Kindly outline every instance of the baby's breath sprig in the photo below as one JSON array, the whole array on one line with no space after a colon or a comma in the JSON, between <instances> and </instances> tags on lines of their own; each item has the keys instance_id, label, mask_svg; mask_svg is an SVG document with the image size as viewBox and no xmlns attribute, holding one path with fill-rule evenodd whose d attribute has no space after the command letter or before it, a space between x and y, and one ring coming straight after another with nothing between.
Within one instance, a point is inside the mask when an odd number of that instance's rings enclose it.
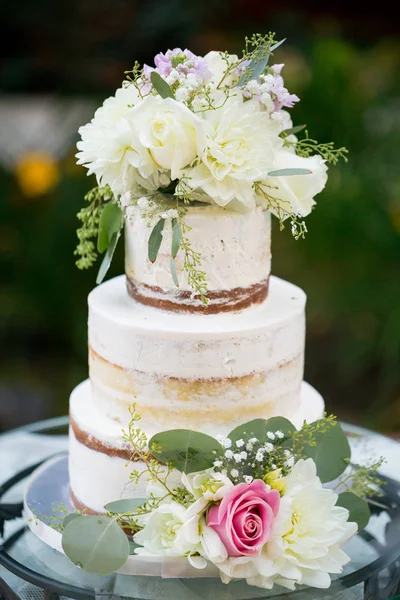
<instances>
[{"instance_id":1,"label":"baby's breath sprig","mask_svg":"<svg viewBox=\"0 0 400 600\"><path fill-rule=\"evenodd\" d=\"M113 195L109 186L102 187L95 187L88 192L84 198L88 205L83 208L78 212L77 217L82 223L81 227L77 230L78 244L74 252L79 258L76 262L78 269L88 269L93 265L97 258L97 249L94 241L98 236L100 217L105 203L113 200Z\"/></svg>"},{"instance_id":2,"label":"baby's breath sprig","mask_svg":"<svg viewBox=\"0 0 400 600\"><path fill-rule=\"evenodd\" d=\"M285 436L281 430L273 432L267 432L266 439L260 440L250 435L238 440L232 440L223 436L216 436L224 449L224 454L214 462L214 468L230 478L235 484L243 482L249 483L254 479L262 479L267 482L280 479L289 473L294 463L294 456L290 449L284 446Z\"/></svg>"}]
</instances>

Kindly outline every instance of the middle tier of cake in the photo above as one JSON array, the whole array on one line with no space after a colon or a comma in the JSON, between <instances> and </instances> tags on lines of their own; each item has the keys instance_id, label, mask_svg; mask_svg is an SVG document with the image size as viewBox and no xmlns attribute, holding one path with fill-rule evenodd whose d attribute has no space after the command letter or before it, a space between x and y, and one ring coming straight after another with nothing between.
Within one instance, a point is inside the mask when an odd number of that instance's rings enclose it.
<instances>
[{"instance_id":1,"label":"middle tier of cake","mask_svg":"<svg viewBox=\"0 0 400 600\"><path fill-rule=\"evenodd\" d=\"M209 433L220 432L252 418L279 415L290 417L299 408L304 356L305 334L305 294L301 289L285 281L271 277L269 297L261 304L241 312L206 315L171 313L137 303L126 294L125 279L122 275L101 285L89 294L89 369L94 405L99 413L114 420L125 428L130 419L129 409L134 402L142 420L141 426L149 434L165 429L188 428Z\"/></svg>"}]
</instances>

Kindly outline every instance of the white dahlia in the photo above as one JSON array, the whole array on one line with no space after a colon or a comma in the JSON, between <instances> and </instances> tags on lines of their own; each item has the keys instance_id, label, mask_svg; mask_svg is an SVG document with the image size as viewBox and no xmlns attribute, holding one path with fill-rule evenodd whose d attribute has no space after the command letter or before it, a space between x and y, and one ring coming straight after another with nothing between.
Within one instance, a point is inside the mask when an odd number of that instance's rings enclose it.
<instances>
[{"instance_id":1,"label":"white dahlia","mask_svg":"<svg viewBox=\"0 0 400 600\"><path fill-rule=\"evenodd\" d=\"M202 112L206 134L206 146L196 165L184 171L190 185L194 191L202 191L220 206L225 206L234 200L251 209L255 207L255 193L253 189L254 182L264 179L273 165L275 153L283 144L279 134L279 123L271 120L267 113L262 111L258 102L251 100L245 102L240 95L231 97L219 108Z\"/></svg>"},{"instance_id":2,"label":"white dahlia","mask_svg":"<svg viewBox=\"0 0 400 600\"><path fill-rule=\"evenodd\" d=\"M271 589L275 583L293 590L296 583L318 588L329 588L331 581L330 574L339 574L350 559L340 547L357 531L356 523L348 522L349 513L347 509L336 505L338 495L331 490L323 487L316 473L316 465L312 459L298 461L285 479L284 495L281 500L279 513L273 526L271 538L264 547L262 553L251 563L246 563L241 559L230 559L231 564L224 563L225 580L235 577L245 577L250 585Z\"/></svg>"}]
</instances>

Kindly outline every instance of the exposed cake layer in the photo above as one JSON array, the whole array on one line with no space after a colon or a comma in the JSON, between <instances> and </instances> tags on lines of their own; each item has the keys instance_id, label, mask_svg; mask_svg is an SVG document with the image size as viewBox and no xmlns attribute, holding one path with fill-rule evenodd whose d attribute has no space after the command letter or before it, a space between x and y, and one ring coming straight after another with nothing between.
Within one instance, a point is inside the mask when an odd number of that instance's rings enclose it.
<instances>
[{"instance_id":1,"label":"exposed cake layer","mask_svg":"<svg viewBox=\"0 0 400 600\"><path fill-rule=\"evenodd\" d=\"M131 301L126 295L122 276L99 286L89 295L89 316L90 378L92 382L94 403L103 414L126 426L129 421L129 407L135 402L143 420L143 426L149 433L168 428L191 428L210 433L228 430L241 421L261 416L266 417L278 414L289 417L298 408L303 370L305 334L305 294L300 288L272 276L269 298L260 305L235 315L223 314L202 316L179 313L167 313Z\"/></svg>"},{"instance_id":2,"label":"exposed cake layer","mask_svg":"<svg viewBox=\"0 0 400 600\"><path fill-rule=\"evenodd\" d=\"M145 467L142 462L129 463L130 449L122 440L121 427L115 422L98 414L93 402L90 381L85 381L76 388L71 395L70 404L71 425L70 430L69 467L72 498L79 509L86 507L95 512L103 512L105 504L116 499L145 496L146 480L145 476L136 485L129 479L132 469L141 470ZM304 420L310 422L322 417L324 410L323 400L316 390L304 382L301 389L301 401L298 410L290 415L291 420L297 427L301 426ZM227 427L220 433L228 433L232 427ZM241 422L248 420L244 415Z\"/></svg>"},{"instance_id":3,"label":"exposed cake layer","mask_svg":"<svg viewBox=\"0 0 400 600\"><path fill-rule=\"evenodd\" d=\"M188 282L187 272L183 270L184 262L184 253L181 249L176 258L176 267L179 289L173 282L170 264L172 236L171 220L166 220L163 233L163 238L156 262L152 264L148 258L148 238L156 220L149 226L139 207L130 207L127 212L125 231L125 267L128 293L138 302L166 310L196 312L207 314L245 309L253 304L261 303L267 296L271 262L270 214L260 208L245 214L212 206L204 205L190 207L185 217L185 222L190 229L184 235L189 239L191 248L201 256L201 270L205 272L208 288L208 306L204 305L199 296L193 296L193 290Z\"/></svg>"}]
</instances>

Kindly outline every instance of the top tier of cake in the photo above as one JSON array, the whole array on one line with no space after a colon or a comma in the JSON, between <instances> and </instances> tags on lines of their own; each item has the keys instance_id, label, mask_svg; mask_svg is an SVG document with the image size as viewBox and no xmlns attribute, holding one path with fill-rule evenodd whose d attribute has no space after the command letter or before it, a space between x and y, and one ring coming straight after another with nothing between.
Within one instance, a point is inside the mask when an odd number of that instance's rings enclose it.
<instances>
[{"instance_id":1,"label":"top tier of cake","mask_svg":"<svg viewBox=\"0 0 400 600\"><path fill-rule=\"evenodd\" d=\"M150 262L147 255L148 241L151 230L139 207L128 208L125 229L125 266L128 292L137 302L166 310L182 312L214 313L241 310L264 301L267 296L271 262L270 214L260 208L244 214L214 206L205 205L190 207L185 217L186 224L191 228L187 234L194 251L199 253L201 264L199 268L206 273L208 305L204 306L199 295L194 295L183 265L183 250L179 252L176 258L176 266L179 288L175 286L170 271L172 230L170 221L166 221L161 246L155 263Z\"/></svg>"}]
</instances>

